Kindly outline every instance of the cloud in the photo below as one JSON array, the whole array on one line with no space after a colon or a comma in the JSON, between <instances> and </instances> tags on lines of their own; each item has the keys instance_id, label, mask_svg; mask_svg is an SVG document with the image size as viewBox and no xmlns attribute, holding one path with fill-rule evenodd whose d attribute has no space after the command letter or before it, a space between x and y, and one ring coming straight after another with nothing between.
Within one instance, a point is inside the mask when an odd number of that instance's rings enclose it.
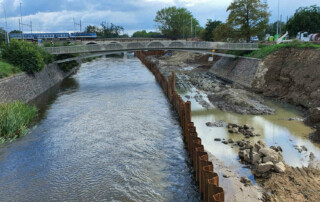
<instances>
[{"instance_id":1,"label":"cloud","mask_svg":"<svg viewBox=\"0 0 320 202\"><path fill-rule=\"evenodd\" d=\"M0 0L0 2L6 8L8 21L9 30L18 29L18 19L20 16L20 2L22 1L23 22L28 23L31 19L35 30L43 32L74 31L73 17L78 23L81 19L84 27L90 24L94 25L98 25L103 21L123 26L127 32L131 32L144 29L149 30L156 30L156 25L153 20L157 11L168 6L187 7L199 21L201 26L205 26L207 19L212 19L225 21L228 15L226 11L232 0L142 0L53 0ZM319 4L318 0L310 0L306 1L296 0L280 0L280 11L284 20L292 15L299 6L309 6L315 4ZM271 22L277 20L277 4L278 0L268 0L269 6L272 13ZM0 11L0 26L4 28L4 16L1 8ZM23 30L28 31L29 28L25 27Z\"/></svg>"}]
</instances>

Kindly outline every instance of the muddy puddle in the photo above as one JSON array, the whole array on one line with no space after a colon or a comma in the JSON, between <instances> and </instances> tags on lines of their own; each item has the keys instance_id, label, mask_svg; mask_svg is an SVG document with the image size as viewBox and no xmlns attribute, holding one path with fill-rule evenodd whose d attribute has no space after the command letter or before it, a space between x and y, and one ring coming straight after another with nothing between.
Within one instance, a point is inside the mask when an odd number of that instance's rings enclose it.
<instances>
[{"instance_id":1,"label":"muddy puddle","mask_svg":"<svg viewBox=\"0 0 320 202\"><path fill-rule=\"evenodd\" d=\"M245 168L243 164L240 164L238 154L239 148L235 147L231 144L226 145L218 141L214 141L215 138L219 138L227 140L232 139L235 141L245 139L244 135L238 134L231 134L226 127L209 127L205 124L208 122L224 121L228 123L233 123L242 125L247 124L255 128L255 133L262 135L247 139L255 142L262 139L270 146L281 146L283 150L283 156L287 165L297 167L308 166L310 159L310 152L314 153L316 157L320 157L320 147L309 140L308 135L314 130L303 123L303 122L295 120L289 120L290 118L299 119L303 119L303 114L294 108L292 106L271 101L266 101L266 104L276 110L275 115L244 115L223 111L217 108L206 110L195 100L192 93L183 94L183 99L188 100L186 97L192 96L189 100L192 102L192 120L197 128L197 131L203 142L205 148L219 159L227 166L231 168L237 173L250 179L255 183L254 177L249 169ZM300 152L294 147L300 146L304 146L309 150ZM202 99L207 100L206 96L204 94Z\"/></svg>"}]
</instances>

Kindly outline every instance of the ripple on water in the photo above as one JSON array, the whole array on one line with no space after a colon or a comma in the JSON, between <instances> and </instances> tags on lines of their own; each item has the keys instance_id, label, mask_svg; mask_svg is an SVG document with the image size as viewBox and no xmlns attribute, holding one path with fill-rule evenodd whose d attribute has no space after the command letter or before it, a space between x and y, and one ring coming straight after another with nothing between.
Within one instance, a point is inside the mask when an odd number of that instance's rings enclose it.
<instances>
[{"instance_id":1,"label":"ripple on water","mask_svg":"<svg viewBox=\"0 0 320 202\"><path fill-rule=\"evenodd\" d=\"M177 121L175 115L171 110L167 100L151 73L136 58L102 58L90 63L83 64L80 70L68 80L74 80L77 86L62 87L54 101L47 109L44 118L32 129L30 134L12 143L5 144L0 146L0 186L6 189L0 189L0 201L51 201L55 200L98 201L200 201L198 190L193 178Z\"/></svg>"}]
</instances>

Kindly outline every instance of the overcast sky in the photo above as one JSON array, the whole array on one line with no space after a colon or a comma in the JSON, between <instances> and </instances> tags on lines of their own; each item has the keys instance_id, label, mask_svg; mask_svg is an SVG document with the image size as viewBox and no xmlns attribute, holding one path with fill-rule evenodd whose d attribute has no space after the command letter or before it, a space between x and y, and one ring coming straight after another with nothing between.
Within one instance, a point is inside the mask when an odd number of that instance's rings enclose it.
<instances>
[{"instance_id":1,"label":"overcast sky","mask_svg":"<svg viewBox=\"0 0 320 202\"><path fill-rule=\"evenodd\" d=\"M163 8L171 6L185 7L191 11L195 18L199 20L201 26L205 25L207 19L211 19L225 21L228 15L226 11L232 0L0 0L2 7L0 10L0 26L5 28L4 9L5 8L8 21L8 30L19 29L18 19L20 18L20 1L22 4L23 23L28 24L32 21L34 32L66 32L75 31L73 22L73 18L78 22L81 20L84 27L88 25L98 25L103 21L123 26L125 29L125 33L131 34L137 30L157 30L156 25L153 20L157 11ZM320 5L320 0L280 0L280 13L283 17L283 21L294 14L295 10L301 6ZM278 11L278 0L268 0L269 8L271 15L270 22L277 21ZM30 32L30 28L24 25L24 32Z\"/></svg>"}]
</instances>

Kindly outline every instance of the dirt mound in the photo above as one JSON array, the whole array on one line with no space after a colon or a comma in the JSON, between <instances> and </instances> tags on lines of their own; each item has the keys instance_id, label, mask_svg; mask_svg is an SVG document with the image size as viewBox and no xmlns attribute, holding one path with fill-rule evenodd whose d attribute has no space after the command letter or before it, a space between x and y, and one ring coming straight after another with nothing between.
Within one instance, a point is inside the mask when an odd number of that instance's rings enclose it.
<instances>
[{"instance_id":1,"label":"dirt mound","mask_svg":"<svg viewBox=\"0 0 320 202\"><path fill-rule=\"evenodd\" d=\"M287 49L282 49L270 55L262 62L261 62L255 79L252 85L255 91L262 93L266 96L274 97L282 99L292 104L309 108L320 106L320 50L314 49L307 49L285 48Z\"/></svg>"},{"instance_id":2,"label":"dirt mound","mask_svg":"<svg viewBox=\"0 0 320 202\"><path fill-rule=\"evenodd\" d=\"M285 173L272 173L270 178L263 182L265 189L270 192L265 194L265 201L297 201L301 202L306 201L320 201L320 171L315 169L307 168L297 168L287 167Z\"/></svg>"}]
</instances>

